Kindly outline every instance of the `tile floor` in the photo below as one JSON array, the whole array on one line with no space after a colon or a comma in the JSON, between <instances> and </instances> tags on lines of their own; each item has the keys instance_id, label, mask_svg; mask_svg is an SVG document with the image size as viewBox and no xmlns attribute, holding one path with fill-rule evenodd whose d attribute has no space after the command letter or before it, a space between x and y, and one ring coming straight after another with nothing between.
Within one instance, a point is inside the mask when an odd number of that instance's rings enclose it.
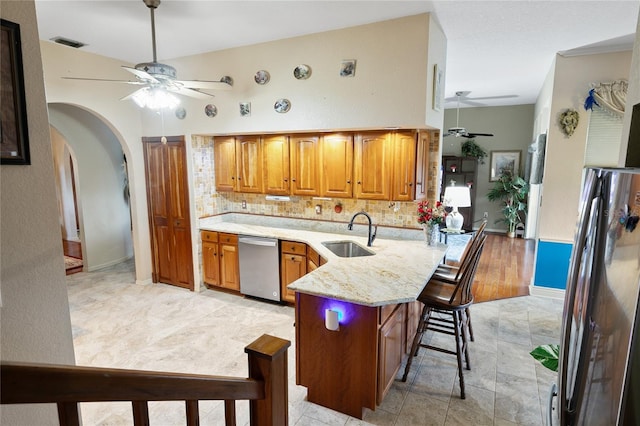
<instances>
[{"instance_id":1,"label":"tile floor","mask_svg":"<svg viewBox=\"0 0 640 426\"><path fill-rule=\"evenodd\" d=\"M295 352L294 313L292 308L253 300L209 290L196 294L183 289L161 284L141 286L134 283L132 261L101 271L67 276L76 359L78 365L154 370L247 377L245 346L265 332L292 341L289 353L289 420L291 425L501 425L543 425L548 388L556 376L530 358L529 351L537 344L558 342L563 301L530 296L476 304L471 308L476 341L470 345L472 370L465 372L467 400L460 400L454 356L421 349L406 383L397 380L381 405L374 411L367 410L362 421L306 401L306 389L295 384ZM130 405L126 403L93 403L82 405L83 425L132 425ZM184 425L183 403L150 403L151 425ZM200 402L201 425L224 425L222 402ZM248 403L237 402L238 425L248 424Z\"/></svg>"}]
</instances>

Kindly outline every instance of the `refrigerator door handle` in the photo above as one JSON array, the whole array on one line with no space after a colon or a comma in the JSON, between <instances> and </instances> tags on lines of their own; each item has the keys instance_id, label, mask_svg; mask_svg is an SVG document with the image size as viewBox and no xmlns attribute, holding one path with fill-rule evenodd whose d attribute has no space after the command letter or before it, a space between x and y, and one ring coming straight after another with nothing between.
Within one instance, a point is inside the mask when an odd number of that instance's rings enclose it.
<instances>
[{"instance_id":1,"label":"refrigerator door handle","mask_svg":"<svg viewBox=\"0 0 640 426\"><path fill-rule=\"evenodd\" d=\"M551 387L550 387L548 400L547 405L547 426L553 426L553 399L558 395L557 392L557 387L556 383L552 383Z\"/></svg>"}]
</instances>

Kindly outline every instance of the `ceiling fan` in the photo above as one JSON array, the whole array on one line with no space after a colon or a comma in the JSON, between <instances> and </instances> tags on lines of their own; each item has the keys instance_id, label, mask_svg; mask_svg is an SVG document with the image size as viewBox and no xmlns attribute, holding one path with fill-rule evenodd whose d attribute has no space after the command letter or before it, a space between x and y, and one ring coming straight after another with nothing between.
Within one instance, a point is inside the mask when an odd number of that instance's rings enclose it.
<instances>
[{"instance_id":1,"label":"ceiling fan","mask_svg":"<svg viewBox=\"0 0 640 426\"><path fill-rule=\"evenodd\" d=\"M142 0L150 10L153 54L153 61L140 63L134 67L124 66L121 67L135 75L136 80L115 80L91 78L62 77L68 79L113 82L144 86L121 99L122 100L133 99L140 107L147 106L155 108L151 105L143 105L139 102L155 97L158 100L175 97L174 106L180 101L171 93L202 99L207 99L214 96L201 90L230 90L232 82L231 77L225 77L220 81L186 80L177 80L177 70L168 64L157 63L155 28L155 18L154 11L160 4L162 0Z\"/></svg>"},{"instance_id":2,"label":"ceiling fan","mask_svg":"<svg viewBox=\"0 0 640 426\"><path fill-rule=\"evenodd\" d=\"M444 136L444 137L449 136L461 137L468 138L474 138L477 136L485 136L490 137L495 135L488 133L475 133L469 132L463 127L459 127L459 113L460 109L459 105L460 101L460 97L466 92L459 91L455 93L458 99L457 112L456 127L449 128ZM465 93L470 93L469 91Z\"/></svg>"},{"instance_id":3,"label":"ceiling fan","mask_svg":"<svg viewBox=\"0 0 640 426\"><path fill-rule=\"evenodd\" d=\"M454 97L444 98L446 103L457 101L455 102L467 104L473 106L487 106L486 104L476 101L487 100L517 98L519 95L500 95L496 96L476 97L472 98L468 96L471 92L469 91L458 91Z\"/></svg>"}]
</instances>

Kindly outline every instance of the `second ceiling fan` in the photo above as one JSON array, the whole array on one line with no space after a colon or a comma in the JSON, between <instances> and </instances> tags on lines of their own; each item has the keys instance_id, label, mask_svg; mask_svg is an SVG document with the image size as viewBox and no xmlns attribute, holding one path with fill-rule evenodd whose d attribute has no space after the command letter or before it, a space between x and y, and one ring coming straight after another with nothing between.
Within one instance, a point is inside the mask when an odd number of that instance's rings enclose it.
<instances>
[{"instance_id":1,"label":"second ceiling fan","mask_svg":"<svg viewBox=\"0 0 640 426\"><path fill-rule=\"evenodd\" d=\"M466 128L459 126L460 97L466 93L470 93L468 92L457 91L456 94L457 101L456 118L456 127L449 128L444 135L445 137L450 136L469 138L474 138L478 136L483 136L490 137L495 136L491 133L482 133L470 132L466 130Z\"/></svg>"}]
</instances>

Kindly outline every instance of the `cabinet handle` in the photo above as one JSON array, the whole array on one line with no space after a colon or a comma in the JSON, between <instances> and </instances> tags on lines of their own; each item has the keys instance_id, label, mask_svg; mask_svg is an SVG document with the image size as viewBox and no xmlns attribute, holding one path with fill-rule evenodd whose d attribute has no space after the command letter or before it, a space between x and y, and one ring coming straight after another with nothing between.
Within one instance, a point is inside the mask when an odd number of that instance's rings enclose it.
<instances>
[{"instance_id":1,"label":"cabinet handle","mask_svg":"<svg viewBox=\"0 0 640 426\"><path fill-rule=\"evenodd\" d=\"M361 183L361 181L358 181L357 184L360 185Z\"/></svg>"},{"instance_id":2,"label":"cabinet handle","mask_svg":"<svg viewBox=\"0 0 640 426\"><path fill-rule=\"evenodd\" d=\"M235 177L233 176L230 178L233 180L235 180Z\"/></svg>"},{"instance_id":3,"label":"cabinet handle","mask_svg":"<svg viewBox=\"0 0 640 426\"><path fill-rule=\"evenodd\" d=\"M296 182L296 179L294 178L293 177L292 182Z\"/></svg>"},{"instance_id":4,"label":"cabinet handle","mask_svg":"<svg viewBox=\"0 0 640 426\"><path fill-rule=\"evenodd\" d=\"M417 185L422 185L422 182L416 182Z\"/></svg>"},{"instance_id":5,"label":"cabinet handle","mask_svg":"<svg viewBox=\"0 0 640 426\"><path fill-rule=\"evenodd\" d=\"M409 184L409 187L412 187L413 185L413 184L411 181Z\"/></svg>"},{"instance_id":6,"label":"cabinet handle","mask_svg":"<svg viewBox=\"0 0 640 426\"><path fill-rule=\"evenodd\" d=\"M284 181L285 182L287 182L289 180L285 178Z\"/></svg>"},{"instance_id":7,"label":"cabinet handle","mask_svg":"<svg viewBox=\"0 0 640 426\"><path fill-rule=\"evenodd\" d=\"M349 180L348 179L346 183L348 184L351 184L351 181Z\"/></svg>"}]
</instances>

